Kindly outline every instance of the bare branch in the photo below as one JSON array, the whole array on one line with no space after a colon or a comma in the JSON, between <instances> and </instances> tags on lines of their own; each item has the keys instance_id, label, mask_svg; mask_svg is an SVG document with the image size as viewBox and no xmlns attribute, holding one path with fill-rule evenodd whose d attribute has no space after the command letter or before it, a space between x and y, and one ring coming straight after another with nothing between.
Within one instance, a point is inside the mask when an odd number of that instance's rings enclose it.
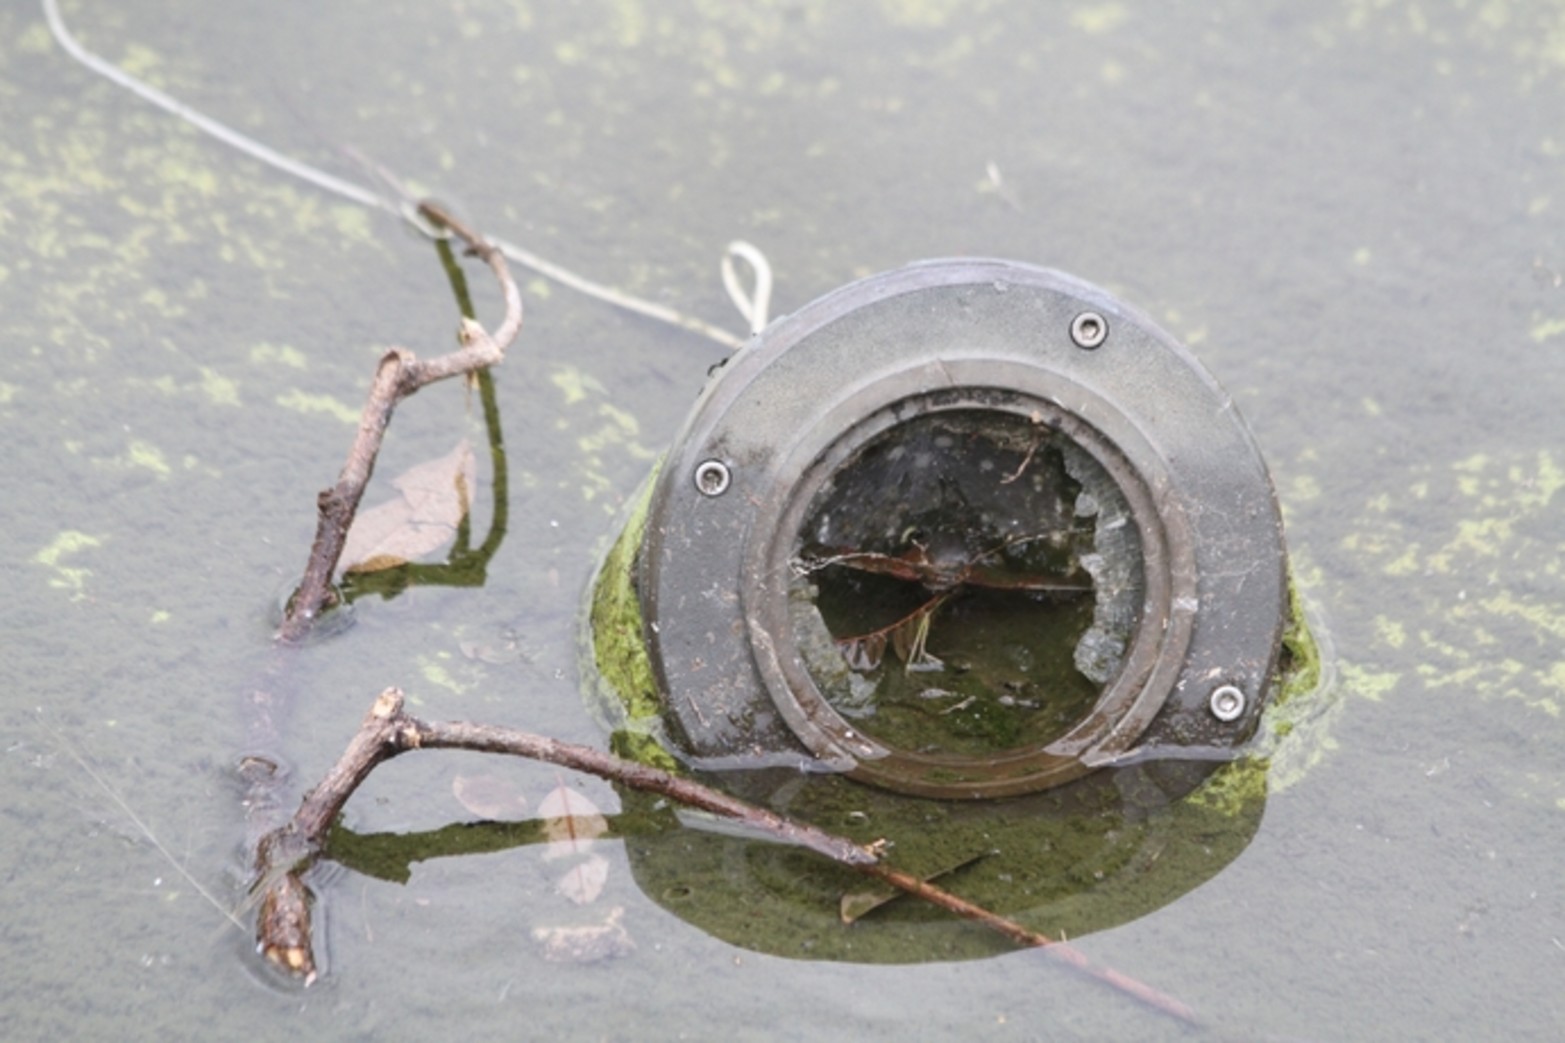
<instances>
[{"instance_id":1,"label":"bare branch","mask_svg":"<svg viewBox=\"0 0 1565 1043\"><path fill-rule=\"evenodd\" d=\"M450 229L493 270L503 293L506 314L493 337L480 324L464 317L459 331L460 349L437 358L421 361L408 349L392 348L380 359L360 421L354 442L336 484L318 495L318 528L300 586L290 600L277 638L287 643L302 639L320 613L335 601L331 583L348 533L373 470L384 435L398 402L431 383L502 363L505 350L521 330L523 312L520 294L501 252L436 204L426 201L418 207L423 216Z\"/></svg>"},{"instance_id":2,"label":"bare branch","mask_svg":"<svg viewBox=\"0 0 1565 1043\"><path fill-rule=\"evenodd\" d=\"M508 727L460 722L427 722L405 713L403 692L391 687L382 692L340 760L305 798L291 822L263 838L256 855L261 911L257 925L258 948L269 961L309 983L316 975L309 920L310 894L302 878L321 853L326 833L356 788L379 763L411 750L445 748L521 756L584 772L639 790L657 793L681 804L733 819L784 843L803 846L923 900L997 931L1020 946L1041 948L1069 966L1176 1019L1193 1024L1198 1022L1191 1008L1137 980L1091 963L1087 955L881 862L881 843L863 845L745 802L687 779L588 747L563 742Z\"/></svg>"}]
</instances>

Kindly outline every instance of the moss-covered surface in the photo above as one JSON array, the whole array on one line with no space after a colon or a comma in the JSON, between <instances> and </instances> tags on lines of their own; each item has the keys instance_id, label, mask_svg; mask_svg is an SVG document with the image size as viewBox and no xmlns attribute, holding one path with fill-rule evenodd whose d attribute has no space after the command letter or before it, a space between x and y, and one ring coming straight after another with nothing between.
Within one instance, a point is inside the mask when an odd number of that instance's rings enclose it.
<instances>
[{"instance_id":1,"label":"moss-covered surface","mask_svg":"<svg viewBox=\"0 0 1565 1043\"><path fill-rule=\"evenodd\" d=\"M1297 782L1309 768L1319 763L1333 741L1329 731L1340 692L1336 690L1332 663L1325 659L1295 573L1290 569L1288 589L1288 615L1283 632L1276 678L1257 735L1250 741L1254 754L1220 767L1186 798L1187 803L1237 814L1264 801L1270 792L1277 792Z\"/></svg>"},{"instance_id":2,"label":"moss-covered surface","mask_svg":"<svg viewBox=\"0 0 1565 1043\"><path fill-rule=\"evenodd\" d=\"M662 702L646 645L643 617L635 585L635 568L658 468L654 468L633 501L623 526L592 582L585 643L590 649L590 661L583 664L592 710L611 735L612 750L621 756L668 770L677 770L677 762L662 744Z\"/></svg>"}]
</instances>

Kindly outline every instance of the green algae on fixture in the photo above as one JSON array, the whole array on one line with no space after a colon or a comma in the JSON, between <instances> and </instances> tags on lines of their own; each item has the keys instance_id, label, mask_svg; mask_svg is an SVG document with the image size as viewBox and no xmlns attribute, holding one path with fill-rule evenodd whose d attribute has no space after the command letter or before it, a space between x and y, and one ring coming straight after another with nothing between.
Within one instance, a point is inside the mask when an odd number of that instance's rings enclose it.
<instances>
[{"instance_id":1,"label":"green algae on fixture","mask_svg":"<svg viewBox=\"0 0 1565 1043\"><path fill-rule=\"evenodd\" d=\"M662 705L645 642L643 617L633 578L658 468L654 469L633 501L628 519L593 580L588 626L591 658L584 671L593 687L594 709L613 734L612 745L616 754L666 770L677 770L678 764L660 742Z\"/></svg>"}]
</instances>

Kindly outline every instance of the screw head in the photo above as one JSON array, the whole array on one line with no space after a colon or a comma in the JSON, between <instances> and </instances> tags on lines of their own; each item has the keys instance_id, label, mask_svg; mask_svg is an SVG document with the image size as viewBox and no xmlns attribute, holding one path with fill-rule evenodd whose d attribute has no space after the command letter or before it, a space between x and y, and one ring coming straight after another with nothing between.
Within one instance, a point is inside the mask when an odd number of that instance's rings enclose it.
<instances>
[{"instance_id":1,"label":"screw head","mask_svg":"<svg viewBox=\"0 0 1565 1043\"><path fill-rule=\"evenodd\" d=\"M1070 327L1070 335L1075 344L1084 349L1095 349L1104 343L1108 334L1108 324L1101 314L1091 311L1079 313L1073 320Z\"/></svg>"},{"instance_id":2,"label":"screw head","mask_svg":"<svg viewBox=\"0 0 1565 1043\"><path fill-rule=\"evenodd\" d=\"M731 481L731 474L728 467L719 460L706 460L696 467L693 476L694 483L698 491L707 497L716 497L721 495L729 488Z\"/></svg>"},{"instance_id":3,"label":"screw head","mask_svg":"<svg viewBox=\"0 0 1565 1043\"><path fill-rule=\"evenodd\" d=\"M1235 685L1225 684L1212 691L1209 702L1209 708L1214 717L1225 723L1237 720L1244 712L1247 700L1244 692Z\"/></svg>"}]
</instances>

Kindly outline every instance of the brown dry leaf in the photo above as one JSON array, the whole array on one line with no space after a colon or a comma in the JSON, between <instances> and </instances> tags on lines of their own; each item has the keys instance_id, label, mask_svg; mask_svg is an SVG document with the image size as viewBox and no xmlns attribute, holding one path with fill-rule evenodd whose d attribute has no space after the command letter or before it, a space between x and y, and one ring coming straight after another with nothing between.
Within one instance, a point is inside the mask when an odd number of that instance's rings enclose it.
<instances>
[{"instance_id":1,"label":"brown dry leaf","mask_svg":"<svg viewBox=\"0 0 1565 1043\"><path fill-rule=\"evenodd\" d=\"M496 775L456 775L452 782L453 795L464 808L473 814L487 820L499 820L518 819L524 817L527 809L527 802L510 780Z\"/></svg>"},{"instance_id":2,"label":"brown dry leaf","mask_svg":"<svg viewBox=\"0 0 1565 1043\"><path fill-rule=\"evenodd\" d=\"M941 668L942 662L927 652L926 644L935 613L949 600L949 593L941 593L930 599L903 618L885 627L864 634L838 639L836 645L851 669L861 672L873 670L881 665L888 642L898 658L902 659L909 672Z\"/></svg>"},{"instance_id":3,"label":"brown dry leaf","mask_svg":"<svg viewBox=\"0 0 1565 1043\"><path fill-rule=\"evenodd\" d=\"M839 916L842 924L851 924L866 914L898 897L900 893L891 887L875 891L851 892L842 894L839 899Z\"/></svg>"},{"instance_id":4,"label":"brown dry leaf","mask_svg":"<svg viewBox=\"0 0 1565 1043\"><path fill-rule=\"evenodd\" d=\"M569 788L562 783L540 802L537 813L549 842L543 853L544 859L554 859L586 851L593 839L607 831L608 825L600 810L585 796Z\"/></svg>"},{"instance_id":5,"label":"brown dry leaf","mask_svg":"<svg viewBox=\"0 0 1565 1043\"><path fill-rule=\"evenodd\" d=\"M839 915L842 923L851 924L867 914L896 899L905 896L905 891L887 886L859 892L843 893L839 901ZM924 883L932 883L943 877L957 872L986 858L992 853L987 851L966 858L920 878Z\"/></svg>"},{"instance_id":6,"label":"brown dry leaf","mask_svg":"<svg viewBox=\"0 0 1565 1043\"><path fill-rule=\"evenodd\" d=\"M418 559L448 544L470 509L476 484L476 461L470 443L464 438L450 453L407 470L391 482L401 496L358 513L349 532L340 560L343 572L369 572L396 567Z\"/></svg>"},{"instance_id":7,"label":"brown dry leaf","mask_svg":"<svg viewBox=\"0 0 1565 1043\"><path fill-rule=\"evenodd\" d=\"M592 854L568 871L556 885L557 892L578 905L585 905L595 900L601 893L606 885L610 863L600 855Z\"/></svg>"}]
</instances>

